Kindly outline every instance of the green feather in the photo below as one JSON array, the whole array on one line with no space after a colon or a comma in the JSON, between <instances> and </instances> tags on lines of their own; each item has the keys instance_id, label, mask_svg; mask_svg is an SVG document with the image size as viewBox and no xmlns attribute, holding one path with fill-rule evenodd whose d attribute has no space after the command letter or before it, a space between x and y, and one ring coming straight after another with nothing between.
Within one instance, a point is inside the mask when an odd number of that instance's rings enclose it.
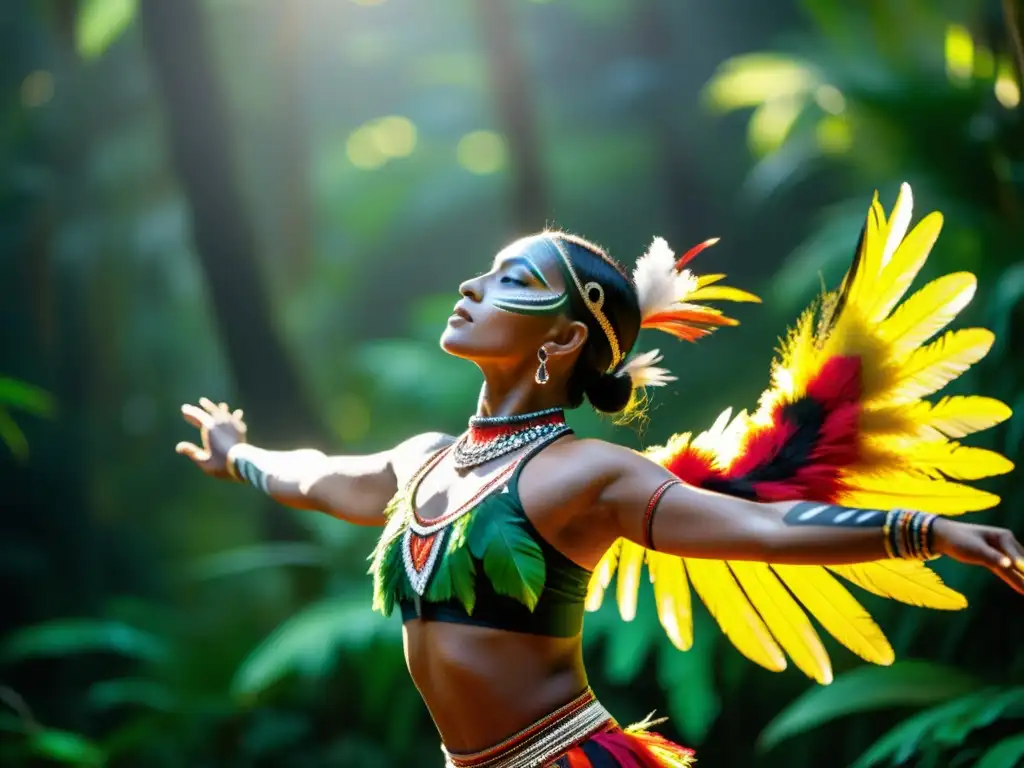
<instances>
[{"instance_id":1,"label":"green feather","mask_svg":"<svg viewBox=\"0 0 1024 768\"><path fill-rule=\"evenodd\" d=\"M468 614L472 615L475 605L476 566L467 544L466 534L473 514L471 513L458 520L454 525L448 547L446 559L449 563L453 589L455 596L462 604Z\"/></svg>"},{"instance_id":2,"label":"green feather","mask_svg":"<svg viewBox=\"0 0 1024 768\"><path fill-rule=\"evenodd\" d=\"M402 560L400 543L402 534L407 524L407 517L401 503L405 500L405 494L399 491L384 510L388 521L370 558L372 562L369 571L373 576L373 597L372 608L389 617L400 594L411 590L405 589L404 566Z\"/></svg>"},{"instance_id":3,"label":"green feather","mask_svg":"<svg viewBox=\"0 0 1024 768\"><path fill-rule=\"evenodd\" d=\"M526 531L515 507L507 495L499 494L491 497L473 512L474 520L467 537L470 552L483 563L484 570L496 592L515 599L527 606L531 611L535 608L544 586L546 575L543 553L540 547Z\"/></svg>"}]
</instances>

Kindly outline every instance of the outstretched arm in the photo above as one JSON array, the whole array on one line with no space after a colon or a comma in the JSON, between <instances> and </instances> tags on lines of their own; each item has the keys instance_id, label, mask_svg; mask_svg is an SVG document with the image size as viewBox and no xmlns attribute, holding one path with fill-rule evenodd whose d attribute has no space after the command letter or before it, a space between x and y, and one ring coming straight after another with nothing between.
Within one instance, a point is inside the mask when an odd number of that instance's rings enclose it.
<instances>
[{"instance_id":1,"label":"outstretched arm","mask_svg":"<svg viewBox=\"0 0 1024 768\"><path fill-rule=\"evenodd\" d=\"M890 557L883 528L888 515L876 510L853 510L842 507L801 502L757 503L681 484L670 472L636 452L595 441L585 449L592 454L591 467L603 474L600 502L612 524L615 534L659 551L694 558L755 561L804 565L835 565L874 561ZM1019 592L1024 593L1024 549L1009 530L936 518L931 526L934 553L947 555L964 562L986 566ZM913 544L904 554L916 552Z\"/></svg>"},{"instance_id":2,"label":"outstretched arm","mask_svg":"<svg viewBox=\"0 0 1024 768\"><path fill-rule=\"evenodd\" d=\"M281 503L295 508L317 510L359 525L385 525L384 509L398 488L400 467L420 461L430 452L449 442L452 438L436 433L418 435L389 450L362 456L329 456L316 449L277 451L262 449L245 442L246 427L240 411L231 412L225 404L216 405L203 397L200 401L202 408L187 404L181 407L184 419L201 430L202 446L184 442L176 447L177 452L190 457L206 474L225 479L236 479L251 484Z\"/></svg>"}]
</instances>

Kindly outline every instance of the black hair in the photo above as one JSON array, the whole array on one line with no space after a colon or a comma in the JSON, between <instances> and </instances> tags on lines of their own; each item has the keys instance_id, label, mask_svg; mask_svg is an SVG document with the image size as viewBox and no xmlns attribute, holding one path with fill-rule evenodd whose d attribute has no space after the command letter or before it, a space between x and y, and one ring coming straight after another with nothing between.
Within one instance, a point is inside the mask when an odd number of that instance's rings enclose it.
<instances>
[{"instance_id":1,"label":"black hair","mask_svg":"<svg viewBox=\"0 0 1024 768\"><path fill-rule=\"evenodd\" d=\"M641 314L635 286L627 272L599 246L579 236L561 232L544 232L545 239L550 238L566 254L581 283L596 282L602 287L604 294L603 313L612 326L622 359L630 352L640 334ZM606 413L620 413L632 402L633 388L629 376L617 376L608 370L612 363L612 350L608 337L583 299L574 283L570 281L568 286L570 318L585 323L589 331L587 340L569 378L567 392L570 407L575 408L582 404L584 396L596 410Z\"/></svg>"}]
</instances>

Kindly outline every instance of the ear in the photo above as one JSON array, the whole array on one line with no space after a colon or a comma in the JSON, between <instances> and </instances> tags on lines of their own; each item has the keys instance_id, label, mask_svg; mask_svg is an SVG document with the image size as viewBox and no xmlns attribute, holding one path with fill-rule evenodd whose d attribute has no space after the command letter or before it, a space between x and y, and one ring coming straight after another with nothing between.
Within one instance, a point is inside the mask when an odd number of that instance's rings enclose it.
<instances>
[{"instance_id":1,"label":"ear","mask_svg":"<svg viewBox=\"0 0 1024 768\"><path fill-rule=\"evenodd\" d=\"M554 331L552 336L541 346L547 352L550 364L558 365L567 363L574 364L588 338L589 330L585 323L578 321L567 321L563 324L560 324Z\"/></svg>"}]
</instances>

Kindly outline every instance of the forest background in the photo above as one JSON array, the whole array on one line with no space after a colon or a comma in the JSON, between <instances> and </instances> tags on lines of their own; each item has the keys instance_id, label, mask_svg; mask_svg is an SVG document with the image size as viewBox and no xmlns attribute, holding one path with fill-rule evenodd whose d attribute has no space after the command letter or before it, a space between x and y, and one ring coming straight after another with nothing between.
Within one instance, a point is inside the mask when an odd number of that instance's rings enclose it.
<instances>
[{"instance_id":1,"label":"forest background","mask_svg":"<svg viewBox=\"0 0 1024 768\"><path fill-rule=\"evenodd\" d=\"M696 264L766 298L737 310L742 323L694 346L658 341L679 381L658 394L646 430L623 429L580 411L570 421L579 431L639 447L709 424L725 406L750 406L765 384L776 340L819 290L842 277L874 189L889 208L901 181L912 182L920 214L938 208L948 220L923 279L954 270L974 271L982 288L961 322L996 330L998 345L957 385L1013 404L1018 416L978 441L1020 462L1024 453L1024 262L1022 256L1021 8L1015 0L107 0L5 0L0 11L0 349L0 760L4 765L376 767L441 764L436 733L404 669L398 622L370 613L366 560L375 532L275 506L255 492L205 478L172 448L192 435L177 409L203 395L244 408L256 444L355 453L379 450L419 430L461 431L478 392L477 371L440 353L436 342L462 279L479 272L510 239L551 224L585 234L630 264L657 233L681 250L714 235L723 239ZM586 651L593 687L623 722L658 709L667 735L698 748L702 766L800 767L885 765L1011 767L1024 764L1024 604L989 574L939 562L942 577L969 596L970 610L950 615L891 605L857 591L890 635L900 662L872 669L831 643L838 680L822 689L794 670L772 675L741 658L698 607L694 649L681 654L665 639L647 599L632 623L621 622L611 601L586 620ZM971 518L1024 531L1024 489L1012 475L987 484L1004 502Z\"/></svg>"}]
</instances>

